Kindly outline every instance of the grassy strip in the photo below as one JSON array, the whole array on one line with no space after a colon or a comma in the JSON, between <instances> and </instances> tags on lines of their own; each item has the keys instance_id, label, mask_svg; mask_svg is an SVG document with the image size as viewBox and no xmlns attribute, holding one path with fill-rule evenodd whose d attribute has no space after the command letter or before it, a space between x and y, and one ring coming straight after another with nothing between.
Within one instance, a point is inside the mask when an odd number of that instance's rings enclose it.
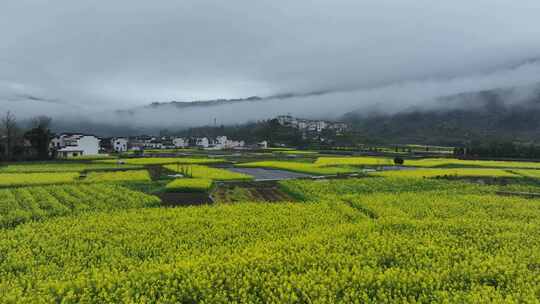
<instances>
[{"instance_id":1,"label":"grassy strip","mask_svg":"<svg viewBox=\"0 0 540 304\"><path fill-rule=\"evenodd\" d=\"M129 171L107 172L90 172L84 180L86 182L129 182L134 181L138 182L151 181L150 175L147 170L131 170Z\"/></svg>"},{"instance_id":2,"label":"grassy strip","mask_svg":"<svg viewBox=\"0 0 540 304\"><path fill-rule=\"evenodd\" d=\"M0 173L0 187L20 186L52 184L71 183L75 182L79 176L79 172L65 172L63 173Z\"/></svg>"},{"instance_id":3,"label":"grassy strip","mask_svg":"<svg viewBox=\"0 0 540 304\"><path fill-rule=\"evenodd\" d=\"M202 158L174 157L163 157L165 158L157 157L150 157L146 158L131 158L120 160L124 163L130 165L153 165L176 164L209 164L222 163L227 162L223 159ZM102 160L95 162L102 163L115 163L119 160Z\"/></svg>"},{"instance_id":4,"label":"grassy strip","mask_svg":"<svg viewBox=\"0 0 540 304\"><path fill-rule=\"evenodd\" d=\"M258 162L255 162L239 164L237 165L238 167L259 168L264 168L284 170L302 173L318 175L330 175L352 173L357 172L357 170L353 168L343 167L324 167L311 163L296 162L286 161L262 161Z\"/></svg>"},{"instance_id":5,"label":"grassy strip","mask_svg":"<svg viewBox=\"0 0 540 304\"><path fill-rule=\"evenodd\" d=\"M394 170L374 172L370 174L377 176L394 177L430 178L431 177L518 177L518 175L503 169L463 168L458 169L422 169L400 170Z\"/></svg>"},{"instance_id":6,"label":"grassy strip","mask_svg":"<svg viewBox=\"0 0 540 304\"><path fill-rule=\"evenodd\" d=\"M100 160L103 161L107 161L107 163L85 162L66 161L58 162L39 162L25 163L11 164L4 166L0 166L0 173L29 173L52 172L79 172L93 170L131 169L140 168L140 166L128 165L118 165L116 160Z\"/></svg>"},{"instance_id":7,"label":"grassy strip","mask_svg":"<svg viewBox=\"0 0 540 304\"><path fill-rule=\"evenodd\" d=\"M205 192L211 189L213 182L211 179L201 178L180 178L172 181L166 185L165 190L171 192Z\"/></svg>"},{"instance_id":8,"label":"grassy strip","mask_svg":"<svg viewBox=\"0 0 540 304\"><path fill-rule=\"evenodd\" d=\"M234 172L224 169L215 168L211 168L206 166L198 165L165 165L164 167L172 171L176 172L189 174L192 178L203 178L221 181L232 180L252 180L253 177L245 174Z\"/></svg>"}]
</instances>

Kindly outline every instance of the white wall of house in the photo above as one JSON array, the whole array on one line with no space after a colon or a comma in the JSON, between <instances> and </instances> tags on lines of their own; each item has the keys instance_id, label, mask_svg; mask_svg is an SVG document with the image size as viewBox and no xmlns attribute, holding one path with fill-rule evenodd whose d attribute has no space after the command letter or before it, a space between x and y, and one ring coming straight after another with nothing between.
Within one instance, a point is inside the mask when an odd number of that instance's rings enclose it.
<instances>
[{"instance_id":1,"label":"white wall of house","mask_svg":"<svg viewBox=\"0 0 540 304\"><path fill-rule=\"evenodd\" d=\"M61 158L65 158L78 157L83 155L83 151L81 151L73 149L64 149L66 148L59 150L58 155Z\"/></svg>"},{"instance_id":2,"label":"white wall of house","mask_svg":"<svg viewBox=\"0 0 540 304\"><path fill-rule=\"evenodd\" d=\"M198 138L197 141L197 146L204 148L208 148L209 146L209 142L208 138L204 137L202 138Z\"/></svg>"},{"instance_id":3,"label":"white wall of house","mask_svg":"<svg viewBox=\"0 0 540 304\"><path fill-rule=\"evenodd\" d=\"M188 142L183 138L178 137L173 139L173 143L176 148L184 148L188 146Z\"/></svg>"},{"instance_id":4,"label":"white wall of house","mask_svg":"<svg viewBox=\"0 0 540 304\"><path fill-rule=\"evenodd\" d=\"M91 135L84 135L78 140L78 144L77 146L83 151L83 155L95 155L99 154L99 144L100 140L96 137Z\"/></svg>"}]
</instances>

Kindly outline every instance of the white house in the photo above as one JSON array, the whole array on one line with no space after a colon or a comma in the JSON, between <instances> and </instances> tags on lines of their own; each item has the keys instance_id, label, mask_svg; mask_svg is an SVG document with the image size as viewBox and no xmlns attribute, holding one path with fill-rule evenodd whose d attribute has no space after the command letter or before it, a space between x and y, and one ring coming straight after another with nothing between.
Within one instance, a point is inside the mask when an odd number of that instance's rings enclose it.
<instances>
[{"instance_id":1,"label":"white house","mask_svg":"<svg viewBox=\"0 0 540 304\"><path fill-rule=\"evenodd\" d=\"M163 147L163 143L159 140L155 139L157 140L153 140L150 142L145 144L146 149L147 148L154 149L162 149Z\"/></svg>"},{"instance_id":2,"label":"white house","mask_svg":"<svg viewBox=\"0 0 540 304\"><path fill-rule=\"evenodd\" d=\"M63 158L84 156L89 155L99 155L99 147L100 139L93 135L73 134L63 134L56 137L51 141L51 148L55 149L58 153L58 156Z\"/></svg>"},{"instance_id":3,"label":"white house","mask_svg":"<svg viewBox=\"0 0 540 304\"><path fill-rule=\"evenodd\" d=\"M112 141L113 150L118 153L127 152L128 148L128 140L125 138L113 138Z\"/></svg>"},{"instance_id":4,"label":"white house","mask_svg":"<svg viewBox=\"0 0 540 304\"><path fill-rule=\"evenodd\" d=\"M214 145L216 149L223 149L227 148L227 144L228 140L226 136L217 136Z\"/></svg>"},{"instance_id":5,"label":"white house","mask_svg":"<svg viewBox=\"0 0 540 304\"><path fill-rule=\"evenodd\" d=\"M189 141L186 140L186 139L179 137L174 137L172 141L175 148L185 148L189 146Z\"/></svg>"},{"instance_id":6,"label":"white house","mask_svg":"<svg viewBox=\"0 0 540 304\"><path fill-rule=\"evenodd\" d=\"M209 142L208 138L204 137L202 138L197 138L196 143L197 146L204 148L208 148L209 146Z\"/></svg>"},{"instance_id":7,"label":"white house","mask_svg":"<svg viewBox=\"0 0 540 304\"><path fill-rule=\"evenodd\" d=\"M228 139L227 136L218 136L214 142L213 148L218 150L225 149L232 149L242 147L245 145L244 141L237 141Z\"/></svg>"}]
</instances>

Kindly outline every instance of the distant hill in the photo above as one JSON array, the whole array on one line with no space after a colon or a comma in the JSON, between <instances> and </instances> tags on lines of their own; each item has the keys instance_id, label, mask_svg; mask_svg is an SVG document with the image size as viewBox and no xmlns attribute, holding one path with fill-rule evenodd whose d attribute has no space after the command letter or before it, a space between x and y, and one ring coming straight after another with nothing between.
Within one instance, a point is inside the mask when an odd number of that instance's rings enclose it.
<instances>
[{"instance_id":1,"label":"distant hill","mask_svg":"<svg viewBox=\"0 0 540 304\"><path fill-rule=\"evenodd\" d=\"M321 95L332 92L330 91L313 91L315 92L301 93L285 93L267 96L266 97L252 96L246 98L224 99L198 100L190 101L168 101L162 102L156 101L140 108L127 110L121 110L115 111L119 114L128 114L136 110L149 109L157 110L161 108L169 108L172 106L179 109L209 107L220 106L224 106L244 103L265 101L280 100L299 97L307 97Z\"/></svg>"},{"instance_id":2,"label":"distant hill","mask_svg":"<svg viewBox=\"0 0 540 304\"><path fill-rule=\"evenodd\" d=\"M419 143L453 145L461 144L474 139L493 140L491 139L527 142L540 142L540 86L526 88L510 89L499 89L477 92L459 94L438 99L435 106L427 109L414 108L392 115L380 113L365 113L356 111L345 114L342 119L351 124L366 138L376 138L382 142L403 143Z\"/></svg>"}]
</instances>

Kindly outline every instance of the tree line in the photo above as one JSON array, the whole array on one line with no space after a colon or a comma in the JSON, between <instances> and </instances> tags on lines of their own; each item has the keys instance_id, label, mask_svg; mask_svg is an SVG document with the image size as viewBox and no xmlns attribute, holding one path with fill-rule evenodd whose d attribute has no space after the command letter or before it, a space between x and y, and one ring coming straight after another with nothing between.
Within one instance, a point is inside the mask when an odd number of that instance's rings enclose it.
<instances>
[{"instance_id":1,"label":"tree line","mask_svg":"<svg viewBox=\"0 0 540 304\"><path fill-rule=\"evenodd\" d=\"M46 160L51 158L49 146L53 135L50 129L52 119L47 116L36 116L30 120L30 126L25 128L20 126L15 116L12 112L8 111L1 116L0 121L0 160L5 161L38 160Z\"/></svg>"},{"instance_id":2,"label":"tree line","mask_svg":"<svg viewBox=\"0 0 540 304\"><path fill-rule=\"evenodd\" d=\"M468 158L510 158L533 159L540 159L540 146L532 143L528 144L512 142L513 141L497 141L474 141L466 146L455 149L454 153L457 157Z\"/></svg>"}]
</instances>

